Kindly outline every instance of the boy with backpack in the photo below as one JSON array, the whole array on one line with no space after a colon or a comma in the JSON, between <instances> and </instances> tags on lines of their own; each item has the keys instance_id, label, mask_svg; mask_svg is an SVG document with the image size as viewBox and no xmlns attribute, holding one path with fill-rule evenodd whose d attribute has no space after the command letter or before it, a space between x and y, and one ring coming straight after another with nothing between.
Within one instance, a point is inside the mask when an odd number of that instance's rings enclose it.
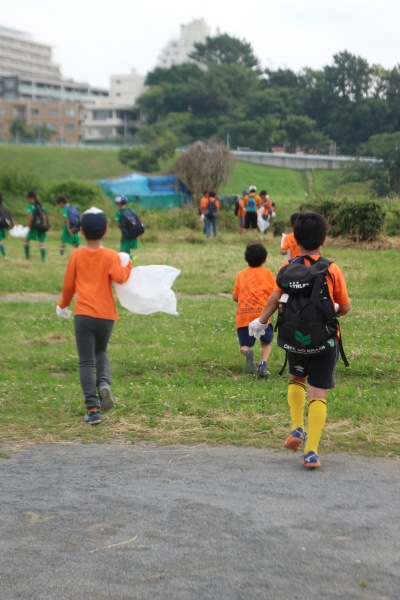
<instances>
[{"instance_id":1,"label":"boy with backpack","mask_svg":"<svg viewBox=\"0 0 400 600\"><path fill-rule=\"evenodd\" d=\"M93 207L81 215L81 229L88 245L78 248L70 255L63 283L61 296L56 307L57 316L68 319L71 314L69 307L75 294L74 321L75 338L79 357L80 381L84 396L86 409L85 422L91 425L101 424L101 410L106 411L113 407L113 398L111 392L110 367L107 349L114 323L118 316L112 288L112 281L121 284L127 281L131 273L132 261L125 256L119 256L115 250L102 247L102 240L107 230L107 220L104 212Z\"/></svg>"},{"instance_id":2,"label":"boy with backpack","mask_svg":"<svg viewBox=\"0 0 400 600\"><path fill-rule=\"evenodd\" d=\"M245 217L245 229L253 229L257 230L258 227L257 222L257 211L261 205L261 201L260 197L256 193L256 186L249 186L249 193L245 201L245 208L246 212Z\"/></svg>"},{"instance_id":3,"label":"boy with backpack","mask_svg":"<svg viewBox=\"0 0 400 600\"><path fill-rule=\"evenodd\" d=\"M232 300L237 302L236 321L237 333L239 341L240 351L245 358L248 372L266 379L270 374L267 364L272 349L273 331L271 322L260 337L261 347L261 359L257 367L254 358L255 337L249 334L249 324L256 316L260 314L267 300L275 287L275 277L271 271L263 266L267 258L267 251L264 245L259 243L247 244L245 255L245 259L248 264L248 268L244 269L237 275L233 291Z\"/></svg>"},{"instance_id":4,"label":"boy with backpack","mask_svg":"<svg viewBox=\"0 0 400 600\"><path fill-rule=\"evenodd\" d=\"M50 227L50 226L46 210L39 201L34 191L29 191L27 195L27 199L29 203L27 208L28 212L28 224L29 230L24 240L24 250L25 258L29 260L30 254L30 240L37 240L40 245L40 253L42 262L45 262L46 256L46 233Z\"/></svg>"},{"instance_id":5,"label":"boy with backpack","mask_svg":"<svg viewBox=\"0 0 400 600\"><path fill-rule=\"evenodd\" d=\"M211 227L213 230L213 236L216 237L217 233L217 215L219 211L220 207L219 202L216 197L216 193L213 191L209 191L208 196L208 201L204 209L205 233L206 237L210 239L211 233Z\"/></svg>"},{"instance_id":6,"label":"boy with backpack","mask_svg":"<svg viewBox=\"0 0 400 600\"><path fill-rule=\"evenodd\" d=\"M66 195L59 195L56 201L62 211L62 215L64 219L64 225L60 240L60 255L63 255L65 250L65 244L69 244L77 248L80 244L79 234L80 226L80 214L76 207L69 204Z\"/></svg>"},{"instance_id":7,"label":"boy with backpack","mask_svg":"<svg viewBox=\"0 0 400 600\"><path fill-rule=\"evenodd\" d=\"M340 268L332 262L322 258L320 252L327 233L327 223L323 216L311 211L298 214L294 226L294 235L300 251L300 256L283 264L276 278L277 284L259 318L249 324L249 333L257 338L265 331L270 317L278 308L278 345L286 349L289 368L288 402L291 420L291 432L284 444L285 448L296 451L305 443L303 459L305 468L314 469L320 467L318 448L326 417L327 390L334 388L334 376L339 347L342 353L339 328L337 318L345 315L351 309L344 276ZM307 391L308 401L308 436L304 430L304 409Z\"/></svg>"},{"instance_id":8,"label":"boy with backpack","mask_svg":"<svg viewBox=\"0 0 400 600\"><path fill-rule=\"evenodd\" d=\"M131 258L131 249L138 249L138 237L144 233L144 228L137 214L132 210L127 207L127 200L126 196L120 195L121 196L116 196L115 201L117 208L114 219L117 223L118 227L121 231L120 251L127 253Z\"/></svg>"},{"instance_id":9,"label":"boy with backpack","mask_svg":"<svg viewBox=\"0 0 400 600\"><path fill-rule=\"evenodd\" d=\"M7 208L3 203L3 197L0 192L0 253L4 258L8 258L4 247L3 240L5 239L7 230L14 226L14 222Z\"/></svg>"}]
</instances>

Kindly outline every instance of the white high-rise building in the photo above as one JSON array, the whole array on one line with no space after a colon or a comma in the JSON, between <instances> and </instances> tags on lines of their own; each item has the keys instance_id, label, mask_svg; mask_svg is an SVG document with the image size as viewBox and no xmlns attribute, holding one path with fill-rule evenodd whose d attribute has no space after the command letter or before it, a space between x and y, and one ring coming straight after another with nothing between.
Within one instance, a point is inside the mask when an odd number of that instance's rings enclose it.
<instances>
[{"instance_id":1,"label":"white high-rise building","mask_svg":"<svg viewBox=\"0 0 400 600\"><path fill-rule=\"evenodd\" d=\"M144 82L147 76L137 74L136 69L131 69L131 73L128 75L111 75L109 95L111 101L115 104L121 104L133 106L135 104L136 98L144 92Z\"/></svg>"},{"instance_id":2,"label":"white high-rise building","mask_svg":"<svg viewBox=\"0 0 400 600\"><path fill-rule=\"evenodd\" d=\"M197 19L186 25L181 25L181 30L180 37L172 39L161 51L157 60L157 67L169 68L175 65L191 62L194 62L189 58L189 54L193 51L195 43L204 43L207 37L210 37L211 31L204 19Z\"/></svg>"},{"instance_id":3,"label":"white high-rise building","mask_svg":"<svg viewBox=\"0 0 400 600\"><path fill-rule=\"evenodd\" d=\"M0 76L18 75L41 79L59 80L61 77L60 66L52 62L52 47L32 40L32 35L0 26Z\"/></svg>"}]
</instances>

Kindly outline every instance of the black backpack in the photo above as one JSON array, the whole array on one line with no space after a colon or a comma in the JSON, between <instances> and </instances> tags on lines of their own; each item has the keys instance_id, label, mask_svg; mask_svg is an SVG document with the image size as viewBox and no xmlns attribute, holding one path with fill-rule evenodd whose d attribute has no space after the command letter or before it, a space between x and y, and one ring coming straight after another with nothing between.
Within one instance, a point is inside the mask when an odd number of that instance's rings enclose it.
<instances>
[{"instance_id":1,"label":"black backpack","mask_svg":"<svg viewBox=\"0 0 400 600\"><path fill-rule=\"evenodd\" d=\"M0 204L0 229L7 229L12 227L13 223L13 221L11 215L6 207L2 204Z\"/></svg>"},{"instance_id":2,"label":"black backpack","mask_svg":"<svg viewBox=\"0 0 400 600\"><path fill-rule=\"evenodd\" d=\"M217 212L216 200L209 199L209 201L205 211L205 216L206 218L212 220L216 218Z\"/></svg>"},{"instance_id":3,"label":"black backpack","mask_svg":"<svg viewBox=\"0 0 400 600\"><path fill-rule=\"evenodd\" d=\"M239 199L237 199L234 206L234 215L237 216L238 216L239 210Z\"/></svg>"},{"instance_id":4,"label":"black backpack","mask_svg":"<svg viewBox=\"0 0 400 600\"><path fill-rule=\"evenodd\" d=\"M136 238L143 234L145 230L143 225L138 215L131 209L127 208L122 210L121 225L121 230L123 235L126 239L131 240Z\"/></svg>"},{"instance_id":5,"label":"black backpack","mask_svg":"<svg viewBox=\"0 0 400 600\"><path fill-rule=\"evenodd\" d=\"M47 212L43 207L39 201L35 201L35 209L33 213L33 219L31 225L31 229L36 231L40 233L46 232L49 230L50 226L49 220Z\"/></svg>"},{"instance_id":6,"label":"black backpack","mask_svg":"<svg viewBox=\"0 0 400 600\"><path fill-rule=\"evenodd\" d=\"M278 318L275 328L278 332L277 340L279 346L288 352L309 356L313 356L329 351L338 344L343 361L347 367L348 363L342 347L339 324L333 302L329 294L327 283L327 277L332 278L328 270L332 262L320 256L317 261L307 255L298 257L289 262L289 264L281 268L276 279L277 285L285 291L278 305ZM311 264L305 265L305 258ZM281 372L282 373L286 364L286 360Z\"/></svg>"},{"instance_id":7,"label":"black backpack","mask_svg":"<svg viewBox=\"0 0 400 600\"><path fill-rule=\"evenodd\" d=\"M75 206L69 206L68 209L68 219L72 233L76 233L80 231L80 227L81 223L80 221L81 217L79 212Z\"/></svg>"}]
</instances>

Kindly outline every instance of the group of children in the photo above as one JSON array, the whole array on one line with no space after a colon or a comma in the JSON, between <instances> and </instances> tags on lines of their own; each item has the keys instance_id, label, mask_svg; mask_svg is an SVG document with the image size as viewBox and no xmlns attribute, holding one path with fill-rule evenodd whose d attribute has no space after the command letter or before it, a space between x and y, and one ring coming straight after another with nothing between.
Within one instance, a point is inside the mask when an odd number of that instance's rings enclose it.
<instances>
[{"instance_id":1,"label":"group of children","mask_svg":"<svg viewBox=\"0 0 400 600\"><path fill-rule=\"evenodd\" d=\"M238 274L233 291L233 300L238 303L236 314L236 324L240 350L245 358L248 371L252 374L264 378L269 377L267 362L271 352L273 336L273 331L270 319L277 309L281 298L286 291L277 285L274 274L263 266L267 257L267 251L261 243L247 245L245 256L248 267ZM291 431L284 444L285 448L297 451L304 443L304 467L311 469L319 468L318 447L326 417L327 390L334 387L334 376L338 355L338 346L334 345L321 354L305 355L287 351L289 370L288 400L291 422ZM285 255L288 249L292 253L290 262L302 259L305 265L310 265L319 259L326 236L327 226L324 217L314 212L297 213L292 216L293 242L290 246L291 236L288 241L288 248L281 248ZM336 317L343 316L351 309L345 279L341 270L336 264L330 263L328 270L327 284L329 295L336 312ZM261 343L261 359L257 367L254 355L254 347L257 337ZM304 425L304 408L307 394L308 402L308 433L306 437ZM289 264L287 260L282 266L278 274Z\"/></svg>"},{"instance_id":2,"label":"group of children","mask_svg":"<svg viewBox=\"0 0 400 600\"><path fill-rule=\"evenodd\" d=\"M266 190L261 190L258 196L256 186L252 185L248 189L242 191L242 195L237 201L235 208L235 213L238 218L239 230L239 234L243 234L247 230L251 229L256 230L260 229L259 222L259 209L262 208L261 219L265 222L261 232L266 233L268 229L270 219L275 216L275 203L271 202L270 198Z\"/></svg>"},{"instance_id":3,"label":"group of children","mask_svg":"<svg viewBox=\"0 0 400 600\"><path fill-rule=\"evenodd\" d=\"M23 240L24 255L26 259L30 259L30 241L37 241L39 244L39 249L42 262L46 261L46 235L47 231L46 227L40 227L35 224L35 216L39 209L43 214L47 214L45 210L34 191L27 192L28 231ZM80 245L80 216L76 208L70 204L66 195L58 195L56 202L62 211L63 221L63 227L60 239L60 255L64 255L66 245L70 245L77 249ZM122 214L127 205L127 200L126 196L116 196L115 201L117 208L114 219L119 229L121 230ZM127 240L121 231L120 251L125 252L131 257L131 249L138 249L138 242L137 238ZM6 236L8 228L16 224L7 210L10 220L10 222L7 227L0 227L0 255L7 259L5 247L3 242ZM2 195L0 193L0 210L4 207ZM77 221L72 221L72 215L76 216Z\"/></svg>"},{"instance_id":4,"label":"group of children","mask_svg":"<svg viewBox=\"0 0 400 600\"><path fill-rule=\"evenodd\" d=\"M79 362L80 383L83 391L86 409L85 421L91 425L101 424L101 412L113 407L109 361L107 349L114 323L119 318L112 290L112 282L123 284L128 280L132 267L130 249L137 246L130 241L121 239L121 253L102 247L102 240L107 230L107 219L104 212L94 207L83 213L80 220L80 230L86 241L86 246L80 245L78 233L71 228L67 211L68 202L65 196L60 196L57 201L62 209L65 223L61 238L61 251L68 242L77 248L69 257L56 314L63 319L72 316L69 307L75 295L74 326ZM245 256L248 267L237 274L232 297L237 304L236 324L240 350L245 359L248 372L265 379L270 376L268 365L274 334L271 317L277 309L285 290L278 285L272 271L264 267L268 252L262 243L247 244ZM327 390L334 388L334 376L339 349L334 345L322 354L303 355L288 351L289 379L287 396L291 422L291 431L284 444L285 448L296 451L304 444L304 467L311 469L319 468L318 446L327 414ZM282 245L281 252L290 256L290 263L301 258L304 264L311 265L320 257L327 231L325 218L314 212L294 213L291 218L293 233L287 235ZM327 283L330 298L335 307L337 317L344 316L351 308L343 273L337 265L329 263ZM29 242L35 239L39 241L43 261L45 257L45 234L31 229L24 241L25 255L29 259ZM29 194L29 224L32 223L37 197L33 191ZM118 209L114 218L120 226L125 197L116 197ZM261 339L261 360L256 364L254 349L256 339ZM308 434L305 433L304 411L307 396L308 403ZM288 263L282 265L277 277Z\"/></svg>"}]
</instances>

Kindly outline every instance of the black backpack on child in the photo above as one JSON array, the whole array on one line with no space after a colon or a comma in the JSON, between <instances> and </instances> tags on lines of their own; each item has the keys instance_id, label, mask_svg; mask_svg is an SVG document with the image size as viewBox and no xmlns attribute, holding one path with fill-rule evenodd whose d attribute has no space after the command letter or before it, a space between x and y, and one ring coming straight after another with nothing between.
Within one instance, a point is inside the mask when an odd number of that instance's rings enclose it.
<instances>
[{"instance_id":1,"label":"black backpack on child","mask_svg":"<svg viewBox=\"0 0 400 600\"><path fill-rule=\"evenodd\" d=\"M131 240L136 238L143 234L145 230L143 225L138 215L131 209L127 208L122 210L121 223L121 230L123 235L125 239Z\"/></svg>"},{"instance_id":2,"label":"black backpack on child","mask_svg":"<svg viewBox=\"0 0 400 600\"><path fill-rule=\"evenodd\" d=\"M13 223L13 221L10 213L6 207L2 204L0 204L0 229L8 229L12 227Z\"/></svg>"},{"instance_id":3,"label":"black backpack on child","mask_svg":"<svg viewBox=\"0 0 400 600\"><path fill-rule=\"evenodd\" d=\"M50 226L49 220L47 212L43 207L39 201L35 201L35 209L33 213L33 219L31 225L31 229L36 231L40 233L46 232L49 230Z\"/></svg>"},{"instance_id":4,"label":"black backpack on child","mask_svg":"<svg viewBox=\"0 0 400 600\"><path fill-rule=\"evenodd\" d=\"M320 256L317 261L308 255L298 257L289 262L289 264L281 268L276 278L276 283L284 292L278 306L278 318L275 328L278 332L277 340L280 347L289 352L305 356L313 356L321 354L330 350L339 344L340 352L345 365L349 364L343 350L340 333L340 329L334 305L330 296L327 283L327 277L332 278L328 270L332 262ZM305 265L305 258L311 264ZM286 360L281 372L282 373L286 365Z\"/></svg>"},{"instance_id":5,"label":"black backpack on child","mask_svg":"<svg viewBox=\"0 0 400 600\"><path fill-rule=\"evenodd\" d=\"M213 200L209 199L209 201L205 211L205 216L206 218L212 220L216 218L217 212L216 200L215 199Z\"/></svg>"}]
</instances>

